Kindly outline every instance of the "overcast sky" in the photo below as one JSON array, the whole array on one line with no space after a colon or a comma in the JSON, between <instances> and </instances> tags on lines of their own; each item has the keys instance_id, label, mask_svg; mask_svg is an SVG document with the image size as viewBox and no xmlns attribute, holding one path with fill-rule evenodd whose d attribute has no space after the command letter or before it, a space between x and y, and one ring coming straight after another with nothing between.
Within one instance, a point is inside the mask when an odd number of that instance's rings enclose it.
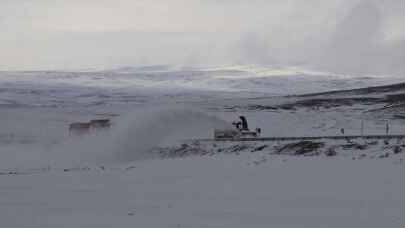
<instances>
[{"instance_id":1,"label":"overcast sky","mask_svg":"<svg viewBox=\"0 0 405 228\"><path fill-rule=\"evenodd\" d=\"M340 72L388 74L405 73L405 69L401 61L405 56L405 1L401 0L198 0L0 0L0 70L105 68L135 65L172 64L188 66L195 65L251 64L272 65L305 65L316 68Z\"/></svg>"}]
</instances>

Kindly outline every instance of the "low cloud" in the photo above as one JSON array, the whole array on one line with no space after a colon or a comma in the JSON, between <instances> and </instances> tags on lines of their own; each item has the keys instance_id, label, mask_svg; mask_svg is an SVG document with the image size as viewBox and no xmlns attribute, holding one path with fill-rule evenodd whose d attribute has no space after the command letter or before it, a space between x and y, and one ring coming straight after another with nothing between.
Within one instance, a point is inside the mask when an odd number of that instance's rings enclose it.
<instances>
[{"instance_id":1,"label":"low cloud","mask_svg":"<svg viewBox=\"0 0 405 228\"><path fill-rule=\"evenodd\" d=\"M2 33L0 39L1 57L0 69L72 69L98 67L106 68L126 65L159 64L198 65L248 64L271 65L303 65L313 68L342 73L371 74L401 74L405 72L400 60L404 58L405 48L404 14L405 4L395 0L307 0L257 0L251 1L229 0L209 0L205 1L193 0L142 0L138 1L122 0L44 0L40 2L29 0L1 1L0 29Z\"/></svg>"}]
</instances>

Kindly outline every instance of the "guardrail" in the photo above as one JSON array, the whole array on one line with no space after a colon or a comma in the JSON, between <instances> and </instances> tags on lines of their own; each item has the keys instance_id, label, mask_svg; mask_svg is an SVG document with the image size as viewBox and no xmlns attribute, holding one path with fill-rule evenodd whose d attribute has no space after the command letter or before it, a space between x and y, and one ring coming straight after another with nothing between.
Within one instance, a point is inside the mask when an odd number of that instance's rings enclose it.
<instances>
[{"instance_id":1,"label":"guardrail","mask_svg":"<svg viewBox=\"0 0 405 228\"><path fill-rule=\"evenodd\" d=\"M238 142L240 141L245 142L266 141L296 141L301 140L299 141L308 140L320 140L325 139L340 140L361 139L405 139L405 135L346 135L348 136L343 135L341 136L319 136L297 137L266 137L250 138L228 139L196 139L193 141L220 142Z\"/></svg>"}]
</instances>

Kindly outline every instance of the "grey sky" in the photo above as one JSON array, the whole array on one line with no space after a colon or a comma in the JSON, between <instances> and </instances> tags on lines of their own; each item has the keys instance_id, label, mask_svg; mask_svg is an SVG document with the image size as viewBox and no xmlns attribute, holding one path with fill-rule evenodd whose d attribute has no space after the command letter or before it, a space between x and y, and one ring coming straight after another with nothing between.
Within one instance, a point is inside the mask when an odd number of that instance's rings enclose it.
<instances>
[{"instance_id":1,"label":"grey sky","mask_svg":"<svg viewBox=\"0 0 405 228\"><path fill-rule=\"evenodd\" d=\"M2 32L0 38L0 69L72 69L147 64L216 65L237 63L272 64L282 65L303 64L328 70L362 73L396 74L405 72L398 59L404 56L405 24L405 5L402 0L236 0L0 0L0 28ZM360 59L360 64L354 64Z\"/></svg>"}]
</instances>

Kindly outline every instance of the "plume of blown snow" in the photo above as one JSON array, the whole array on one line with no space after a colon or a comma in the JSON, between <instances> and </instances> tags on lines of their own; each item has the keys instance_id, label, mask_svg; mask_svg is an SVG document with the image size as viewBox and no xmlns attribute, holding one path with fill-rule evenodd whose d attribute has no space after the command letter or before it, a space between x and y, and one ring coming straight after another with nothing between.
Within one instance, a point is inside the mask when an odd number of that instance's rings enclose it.
<instances>
[{"instance_id":1,"label":"plume of blown snow","mask_svg":"<svg viewBox=\"0 0 405 228\"><path fill-rule=\"evenodd\" d=\"M201 111L182 107L165 107L163 108L152 108L141 110L135 110L124 116L115 120L111 129L94 133L86 136L69 137L62 143L50 148L40 147L33 147L22 145L11 145L7 147L2 146L2 154L0 164L0 169L18 168L61 167L79 167L87 165L102 164L115 164L128 163L140 160L158 158L150 150L156 147L176 143L182 140L197 138L207 138L212 137L214 128L228 128L230 124L219 118Z\"/></svg>"}]
</instances>

